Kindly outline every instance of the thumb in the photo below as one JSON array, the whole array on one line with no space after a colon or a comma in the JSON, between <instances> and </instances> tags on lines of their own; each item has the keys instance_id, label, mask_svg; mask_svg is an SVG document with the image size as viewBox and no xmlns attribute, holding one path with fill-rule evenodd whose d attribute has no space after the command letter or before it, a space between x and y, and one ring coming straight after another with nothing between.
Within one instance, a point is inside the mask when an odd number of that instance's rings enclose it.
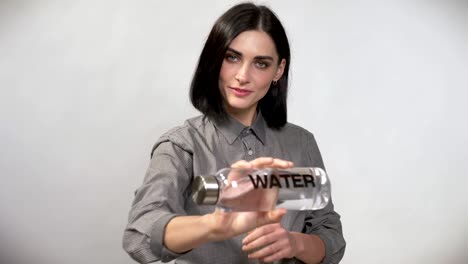
<instances>
[{"instance_id":1,"label":"thumb","mask_svg":"<svg viewBox=\"0 0 468 264\"><path fill-rule=\"evenodd\" d=\"M278 208L274 210L269 212L268 214L270 219L274 222L277 222L281 221L282 217L287 213L287 210L283 208Z\"/></svg>"},{"instance_id":2,"label":"thumb","mask_svg":"<svg viewBox=\"0 0 468 264\"><path fill-rule=\"evenodd\" d=\"M266 212L264 216L258 219L257 224L257 226L262 226L268 224L280 222L283 216L286 214L287 210L283 208L279 208L268 212Z\"/></svg>"}]
</instances>

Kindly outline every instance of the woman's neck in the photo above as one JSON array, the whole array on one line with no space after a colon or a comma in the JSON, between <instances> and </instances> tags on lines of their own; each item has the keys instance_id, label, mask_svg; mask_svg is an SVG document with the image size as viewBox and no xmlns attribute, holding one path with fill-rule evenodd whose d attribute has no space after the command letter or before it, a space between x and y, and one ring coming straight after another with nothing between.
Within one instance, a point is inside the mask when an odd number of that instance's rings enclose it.
<instances>
[{"instance_id":1,"label":"woman's neck","mask_svg":"<svg viewBox=\"0 0 468 264\"><path fill-rule=\"evenodd\" d=\"M251 126L255 120L256 118L257 113L256 111L256 107L251 107L253 108L245 110L240 110L236 111L235 109L229 109L227 112L229 115L241 123L246 126Z\"/></svg>"}]
</instances>

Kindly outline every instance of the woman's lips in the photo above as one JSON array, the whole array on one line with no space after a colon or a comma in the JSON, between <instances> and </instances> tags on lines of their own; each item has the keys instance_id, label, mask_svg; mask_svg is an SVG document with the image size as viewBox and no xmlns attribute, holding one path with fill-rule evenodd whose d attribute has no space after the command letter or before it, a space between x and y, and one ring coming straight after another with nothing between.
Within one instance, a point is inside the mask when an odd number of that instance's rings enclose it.
<instances>
[{"instance_id":1,"label":"woman's lips","mask_svg":"<svg viewBox=\"0 0 468 264\"><path fill-rule=\"evenodd\" d=\"M237 96L242 97L250 95L253 91L252 91L245 89L234 87L229 87L233 93Z\"/></svg>"}]
</instances>

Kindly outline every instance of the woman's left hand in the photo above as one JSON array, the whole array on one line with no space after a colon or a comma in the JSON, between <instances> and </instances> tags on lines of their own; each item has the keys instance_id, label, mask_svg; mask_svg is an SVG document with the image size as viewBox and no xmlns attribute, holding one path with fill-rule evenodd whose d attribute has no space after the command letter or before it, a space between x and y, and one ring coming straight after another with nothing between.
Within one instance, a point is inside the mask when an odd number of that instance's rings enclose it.
<instances>
[{"instance_id":1,"label":"woman's left hand","mask_svg":"<svg viewBox=\"0 0 468 264\"><path fill-rule=\"evenodd\" d=\"M286 258L291 258L295 256L297 251L297 244L294 236L278 223L261 226L251 232L244 238L242 250L248 252L253 252L248 255L249 258L254 258L259 259L264 262L271 262Z\"/></svg>"}]
</instances>

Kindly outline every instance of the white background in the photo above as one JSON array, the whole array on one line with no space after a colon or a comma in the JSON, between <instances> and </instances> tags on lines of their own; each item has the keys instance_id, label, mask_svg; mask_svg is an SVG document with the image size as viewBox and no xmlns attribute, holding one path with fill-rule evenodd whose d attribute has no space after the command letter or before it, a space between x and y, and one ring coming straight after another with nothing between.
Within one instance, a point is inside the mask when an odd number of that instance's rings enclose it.
<instances>
[{"instance_id":1,"label":"white background","mask_svg":"<svg viewBox=\"0 0 468 264\"><path fill-rule=\"evenodd\" d=\"M0 176L0 260L4 263L114 263L133 263L121 248L121 239L134 191L141 183L147 166L152 145L162 133L197 114L188 101L189 85L198 57L207 35L216 18L236 1L4 1L0 2ZM347 249L343 263L468 263L468 194L468 131L466 102L468 94L468 1L281 1L266 1L282 20L289 36L292 50L291 85L289 101L289 120L315 133L332 181L336 209L342 216Z\"/></svg>"}]
</instances>

